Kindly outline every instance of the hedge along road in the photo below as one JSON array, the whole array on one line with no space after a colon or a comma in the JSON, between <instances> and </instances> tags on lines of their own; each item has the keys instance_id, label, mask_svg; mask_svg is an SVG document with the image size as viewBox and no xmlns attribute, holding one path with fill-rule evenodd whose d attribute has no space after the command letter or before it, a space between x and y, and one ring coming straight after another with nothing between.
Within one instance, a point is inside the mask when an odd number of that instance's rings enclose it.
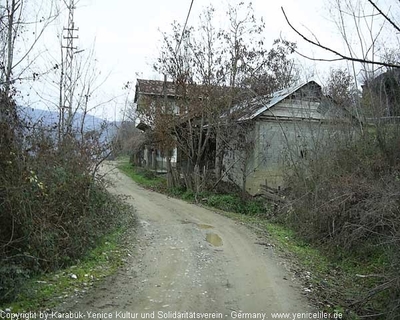
<instances>
[{"instance_id":1,"label":"hedge along road","mask_svg":"<svg viewBox=\"0 0 400 320\"><path fill-rule=\"evenodd\" d=\"M129 196L127 201L136 208L139 224L135 239L131 244L133 253L121 270L88 293L80 302L64 305L63 311L81 311L86 319L98 316L102 318L140 318L151 317L156 319L193 316L206 318L215 316L227 319L243 317L271 318L271 313L284 312L306 312L311 309L301 291L300 287L290 280L284 280L291 278L270 249L256 244L259 240L255 234L245 226L205 208L144 189L116 169L111 170L112 163L104 165L114 185L109 188L112 193Z\"/></svg>"}]
</instances>

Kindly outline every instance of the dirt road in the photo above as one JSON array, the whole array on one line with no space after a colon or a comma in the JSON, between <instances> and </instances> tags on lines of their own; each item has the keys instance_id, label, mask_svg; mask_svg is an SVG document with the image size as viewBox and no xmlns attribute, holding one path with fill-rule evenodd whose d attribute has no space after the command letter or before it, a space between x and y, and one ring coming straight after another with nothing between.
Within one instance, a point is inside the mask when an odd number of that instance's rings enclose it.
<instances>
[{"instance_id":1,"label":"dirt road","mask_svg":"<svg viewBox=\"0 0 400 320\"><path fill-rule=\"evenodd\" d=\"M139 240L134 245L136 254L130 258L125 268L106 281L68 311L97 312L101 318L143 318L148 317L157 319L175 318L178 314L190 317L190 312L204 313L230 319L242 316L263 319L271 318L271 313L280 312L304 312L311 309L301 294L301 289L294 284L271 250L255 243L260 240L248 228L210 210L143 189L126 176L114 170L111 174L115 184L111 189L113 193L129 195L128 201L136 208L140 223L138 234Z\"/></svg>"}]
</instances>

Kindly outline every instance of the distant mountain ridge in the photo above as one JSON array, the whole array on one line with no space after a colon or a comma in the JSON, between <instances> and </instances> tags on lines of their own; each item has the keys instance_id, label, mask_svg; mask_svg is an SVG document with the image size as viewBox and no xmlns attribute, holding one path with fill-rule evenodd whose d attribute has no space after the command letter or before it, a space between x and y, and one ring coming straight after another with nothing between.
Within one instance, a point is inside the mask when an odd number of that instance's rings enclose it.
<instances>
[{"instance_id":1,"label":"distant mountain ridge","mask_svg":"<svg viewBox=\"0 0 400 320\"><path fill-rule=\"evenodd\" d=\"M43 126L49 128L56 127L58 124L59 111L55 111L38 109L24 107L20 107L19 110L20 117L27 122L33 125L39 123ZM107 127L104 131L102 135L105 140L108 140L115 136L119 126L121 122L117 121L110 121L88 114L85 116L84 127L84 132L87 132L95 130L97 131L103 129L103 125ZM83 114L79 113L76 113L73 123L73 128L80 129L83 117Z\"/></svg>"}]
</instances>

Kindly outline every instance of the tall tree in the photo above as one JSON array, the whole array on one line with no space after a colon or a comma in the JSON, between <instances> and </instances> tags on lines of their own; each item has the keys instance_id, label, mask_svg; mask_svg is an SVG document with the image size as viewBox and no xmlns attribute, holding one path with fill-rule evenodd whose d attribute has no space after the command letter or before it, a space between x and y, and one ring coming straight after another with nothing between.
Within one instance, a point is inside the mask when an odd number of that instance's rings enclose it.
<instances>
[{"instance_id":1,"label":"tall tree","mask_svg":"<svg viewBox=\"0 0 400 320\"><path fill-rule=\"evenodd\" d=\"M353 96L355 88L353 78L349 72L345 69L331 69L325 89L325 93L330 96L333 100L341 106L349 108L353 103Z\"/></svg>"},{"instance_id":2,"label":"tall tree","mask_svg":"<svg viewBox=\"0 0 400 320\"><path fill-rule=\"evenodd\" d=\"M0 85L4 88L5 92L9 93L14 82L21 79L27 71L29 67L35 60L38 56L30 56L37 45L47 27L52 23L59 14L60 11L54 0L37 7L42 11L37 12L32 3L28 3L24 0L6 0L0 7L0 16L1 24L0 28L1 48L0 52L2 62L0 68ZM33 26L35 26L34 31L29 33L29 36L23 34ZM24 43L23 47L19 47L18 39L22 39ZM28 76L34 79L35 75L34 72ZM33 10L34 14L30 14ZM29 20L31 16L33 20Z\"/></svg>"},{"instance_id":3,"label":"tall tree","mask_svg":"<svg viewBox=\"0 0 400 320\"><path fill-rule=\"evenodd\" d=\"M211 138L216 140L216 159L215 163L217 179L221 178L224 151L228 144L228 136L240 129L236 121L242 114L248 112L248 105L244 103L232 112L233 105L249 100L259 93L267 94L292 82L295 66L287 57L292 53L291 44L275 41L276 47L268 50L263 36L265 25L262 19L258 20L251 5L240 4L235 7L229 6L227 13L229 20L229 28L220 30L215 27L214 14L216 10L212 7L207 7L200 17L201 25L197 28L190 27L183 30L179 24L173 23L172 34L163 33L164 43L158 60L155 65L155 69L171 78L175 84L180 114L171 114L160 122L163 132L165 138L165 128L168 127L182 153L188 158L187 173L193 177L187 180L196 181L194 189L199 190L199 185L204 185L198 177L204 164L208 146ZM258 85L259 91L251 89L257 87L257 83L253 80L256 74L261 83L274 78L275 84L269 87ZM149 103L147 111L141 114L155 114L156 105ZM152 107L154 112L149 112Z\"/></svg>"}]
</instances>

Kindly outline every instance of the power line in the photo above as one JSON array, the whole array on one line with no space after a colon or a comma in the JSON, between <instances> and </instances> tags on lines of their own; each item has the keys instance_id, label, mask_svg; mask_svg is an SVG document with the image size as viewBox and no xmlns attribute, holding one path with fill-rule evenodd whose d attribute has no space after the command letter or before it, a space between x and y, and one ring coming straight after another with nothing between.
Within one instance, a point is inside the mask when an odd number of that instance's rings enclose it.
<instances>
[{"instance_id":1,"label":"power line","mask_svg":"<svg viewBox=\"0 0 400 320\"><path fill-rule=\"evenodd\" d=\"M177 52L181 44L185 30L186 30L187 23L191 12L194 1L195 0L192 0L190 6L186 19L179 42L178 42L175 52Z\"/></svg>"}]
</instances>

